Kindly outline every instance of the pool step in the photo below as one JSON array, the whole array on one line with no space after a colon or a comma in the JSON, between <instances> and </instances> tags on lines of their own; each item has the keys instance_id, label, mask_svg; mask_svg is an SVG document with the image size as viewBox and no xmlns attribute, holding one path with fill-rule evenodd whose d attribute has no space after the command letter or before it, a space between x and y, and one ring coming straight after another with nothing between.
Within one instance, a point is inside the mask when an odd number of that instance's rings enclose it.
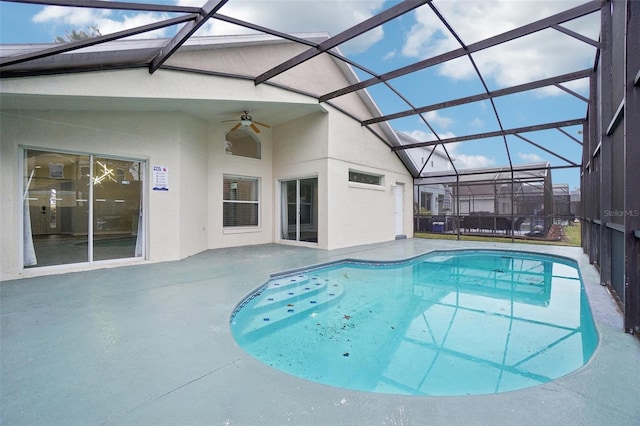
<instances>
[{"instance_id":1,"label":"pool step","mask_svg":"<svg viewBox=\"0 0 640 426\"><path fill-rule=\"evenodd\" d=\"M266 298L253 307L252 312L253 316L242 329L242 335L251 334L258 331L265 331L275 325L299 315L309 315L322 306L340 298L344 292L343 285L335 281L323 278L313 277L298 287L290 287L284 291L276 291L268 285L261 295Z\"/></svg>"},{"instance_id":2,"label":"pool step","mask_svg":"<svg viewBox=\"0 0 640 426\"><path fill-rule=\"evenodd\" d=\"M310 279L304 276L304 279L298 279L294 285L289 282L281 283L270 283L262 292L264 297L260 302L255 305L254 309L258 310L264 308L270 308L274 306L279 306L283 302L288 302L296 299L302 296L307 295L315 294L327 287L329 280L313 277Z\"/></svg>"},{"instance_id":3,"label":"pool step","mask_svg":"<svg viewBox=\"0 0 640 426\"><path fill-rule=\"evenodd\" d=\"M298 276L293 276L281 278L274 280L270 281L266 288L262 291L267 291L280 290L282 289L296 286L300 284L304 284L310 281L310 277L306 275L296 275ZM317 277L313 277L313 278L317 280Z\"/></svg>"}]
</instances>

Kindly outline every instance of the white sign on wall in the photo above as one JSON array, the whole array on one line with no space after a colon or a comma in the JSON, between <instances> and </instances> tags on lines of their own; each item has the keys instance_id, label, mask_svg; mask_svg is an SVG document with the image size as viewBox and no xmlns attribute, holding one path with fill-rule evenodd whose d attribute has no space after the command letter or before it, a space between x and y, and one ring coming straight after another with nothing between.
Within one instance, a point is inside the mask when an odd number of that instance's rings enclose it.
<instances>
[{"instance_id":1,"label":"white sign on wall","mask_svg":"<svg viewBox=\"0 0 640 426\"><path fill-rule=\"evenodd\" d=\"M152 177L153 181L153 191L168 191L168 169L163 166L153 166L153 173Z\"/></svg>"}]
</instances>

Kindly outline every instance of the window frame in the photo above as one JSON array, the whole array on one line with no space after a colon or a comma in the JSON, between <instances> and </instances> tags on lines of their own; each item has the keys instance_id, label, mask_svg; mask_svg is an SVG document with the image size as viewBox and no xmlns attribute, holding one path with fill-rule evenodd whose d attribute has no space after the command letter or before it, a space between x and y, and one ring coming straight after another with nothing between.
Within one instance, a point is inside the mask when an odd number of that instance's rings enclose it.
<instances>
[{"instance_id":1,"label":"window frame","mask_svg":"<svg viewBox=\"0 0 640 426\"><path fill-rule=\"evenodd\" d=\"M225 143L225 147L224 151L225 155L233 157L254 160L258 161L262 160L262 142L260 138L254 133L249 130L245 129L243 127L225 132L225 138L224 136ZM233 153L233 142L228 140L229 135L233 133L234 134L242 135L247 138L251 140L256 146L256 156L244 155L240 153ZM232 145L228 145L229 142Z\"/></svg>"},{"instance_id":2,"label":"window frame","mask_svg":"<svg viewBox=\"0 0 640 426\"><path fill-rule=\"evenodd\" d=\"M253 176L249 176L234 174L223 174L223 191L222 202L223 206L222 219L222 227L225 232L229 231L247 229L253 230L261 227L261 178ZM256 205L257 209L256 218L256 224L225 225L227 221L226 218L227 210L224 206L229 204L242 205ZM225 199L225 192L224 188L229 180L239 180L252 181L256 184L255 191L257 200L241 200Z\"/></svg>"},{"instance_id":3,"label":"window frame","mask_svg":"<svg viewBox=\"0 0 640 426\"><path fill-rule=\"evenodd\" d=\"M355 187L374 189L384 189L384 180L385 176L380 174L372 173L354 169L348 169L348 182L350 186ZM361 180L352 180L353 175L359 175L365 177ZM369 178L374 178L378 182L374 183L370 181L374 179L366 179Z\"/></svg>"},{"instance_id":4,"label":"window frame","mask_svg":"<svg viewBox=\"0 0 640 426\"><path fill-rule=\"evenodd\" d=\"M18 247L20 270L24 272L31 271L45 271L84 265L92 265L114 262L134 263L148 259L148 214L149 204L146 186L148 182L147 175L149 161L145 158L96 153L95 151L87 151L63 149L33 145L18 145L19 154L18 173L18 186L22 199L32 201L28 194L33 175L26 176L25 164L28 154L70 156L87 157L83 159L78 159L74 173L72 168L62 167L62 176L52 176L50 172L39 178L79 184L70 192L76 192L74 199L75 207L87 213L73 216L81 226L86 218L86 227L74 231L80 236L86 236L86 240L77 241L87 247L87 256L76 260L67 256L64 261L52 263L44 256L45 261L28 264L25 261L26 240L25 231L27 219L30 223L28 227L29 240L33 241L33 234L30 210L27 214L24 210L31 209L29 204L21 203L18 227L20 234ZM110 256L96 255L96 244L99 240L100 232L96 225L98 214L95 204L99 201L94 192L96 187L93 163L98 159L138 163L138 171L139 191L136 202L139 207L137 212L139 225L136 230L136 244L132 256ZM59 201L65 202L63 196L56 187L55 201L50 206L56 205L54 215L58 213ZM114 203L122 203L121 193L115 193L119 196L110 200ZM87 191L78 192L79 187L86 185ZM114 230L115 234L122 230Z\"/></svg>"}]
</instances>

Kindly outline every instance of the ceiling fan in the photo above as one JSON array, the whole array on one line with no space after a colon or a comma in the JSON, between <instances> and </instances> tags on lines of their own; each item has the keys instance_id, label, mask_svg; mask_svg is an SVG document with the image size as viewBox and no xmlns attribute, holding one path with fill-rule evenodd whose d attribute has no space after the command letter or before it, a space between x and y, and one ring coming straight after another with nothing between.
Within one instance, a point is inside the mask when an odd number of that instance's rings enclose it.
<instances>
[{"instance_id":1,"label":"ceiling fan","mask_svg":"<svg viewBox=\"0 0 640 426\"><path fill-rule=\"evenodd\" d=\"M229 131L234 131L238 129L238 128L242 126L246 127L250 127L254 132L259 133L261 132L259 128L256 125L262 126L266 128L271 128L271 126L267 124L255 121L253 119L251 115L249 115L249 111L243 111L243 113L240 117L239 122ZM226 120L222 122L231 122L237 120Z\"/></svg>"}]
</instances>

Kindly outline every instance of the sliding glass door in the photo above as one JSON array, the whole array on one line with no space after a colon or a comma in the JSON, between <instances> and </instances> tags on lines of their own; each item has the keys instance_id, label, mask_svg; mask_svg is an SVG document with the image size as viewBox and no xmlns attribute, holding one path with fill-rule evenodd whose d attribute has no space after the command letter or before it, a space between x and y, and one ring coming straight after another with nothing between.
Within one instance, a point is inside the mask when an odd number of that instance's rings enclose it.
<instances>
[{"instance_id":1,"label":"sliding glass door","mask_svg":"<svg viewBox=\"0 0 640 426\"><path fill-rule=\"evenodd\" d=\"M24 163L24 193L23 250L25 267L38 267L142 256L142 188L144 164L138 161L113 159L89 155L31 150L25 150Z\"/></svg>"},{"instance_id":2,"label":"sliding glass door","mask_svg":"<svg viewBox=\"0 0 640 426\"><path fill-rule=\"evenodd\" d=\"M25 179L24 194L24 263L25 267L87 262L88 258L87 242L88 228L88 199L89 191L88 184L89 156L85 155L27 150L25 154L24 169ZM87 175L83 176L81 170L86 170Z\"/></svg>"},{"instance_id":3,"label":"sliding glass door","mask_svg":"<svg viewBox=\"0 0 640 426\"><path fill-rule=\"evenodd\" d=\"M317 243L318 241L318 182L317 178L307 178L303 179L296 179L281 181L281 239Z\"/></svg>"},{"instance_id":4,"label":"sliding glass door","mask_svg":"<svg viewBox=\"0 0 640 426\"><path fill-rule=\"evenodd\" d=\"M142 183L140 177L141 163L133 161L93 157L93 246L93 260L103 260L141 256L141 241L137 241L141 233Z\"/></svg>"}]
</instances>

